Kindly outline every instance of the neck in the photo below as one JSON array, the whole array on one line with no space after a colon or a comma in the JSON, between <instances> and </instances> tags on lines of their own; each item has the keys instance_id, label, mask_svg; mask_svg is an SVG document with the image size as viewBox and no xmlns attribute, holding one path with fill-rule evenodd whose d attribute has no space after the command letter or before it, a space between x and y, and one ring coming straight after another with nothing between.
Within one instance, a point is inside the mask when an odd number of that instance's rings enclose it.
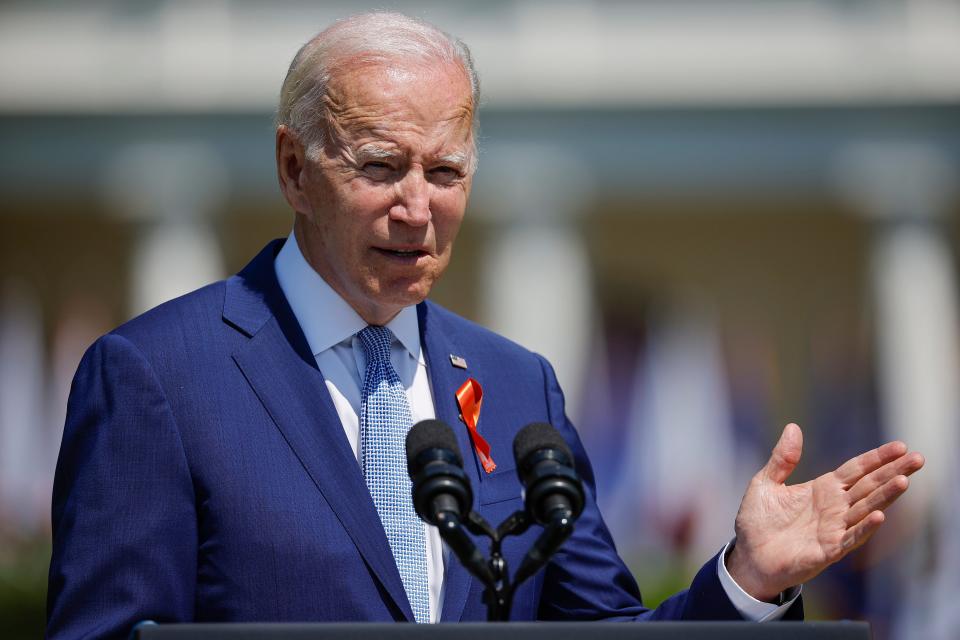
<instances>
[{"instance_id":1,"label":"neck","mask_svg":"<svg viewBox=\"0 0 960 640\"><path fill-rule=\"evenodd\" d=\"M305 238L299 215L294 225L294 237L300 252L309 266L365 321L368 325L385 326L399 314L403 307L384 307L380 305L366 305L360 304L339 285L335 278L329 276L324 269L318 269L318 262L314 260L309 249L309 245Z\"/></svg>"}]
</instances>

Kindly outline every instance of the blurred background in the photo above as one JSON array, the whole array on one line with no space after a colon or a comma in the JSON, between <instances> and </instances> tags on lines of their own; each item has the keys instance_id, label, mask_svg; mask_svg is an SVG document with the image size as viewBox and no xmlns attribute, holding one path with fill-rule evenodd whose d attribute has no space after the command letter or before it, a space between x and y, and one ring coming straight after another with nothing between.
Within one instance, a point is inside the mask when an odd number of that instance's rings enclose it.
<instances>
[{"instance_id":1,"label":"blurred background","mask_svg":"<svg viewBox=\"0 0 960 640\"><path fill-rule=\"evenodd\" d=\"M960 2L953 0L837 0L461 1L377 2L432 22L464 39L474 52L482 83L481 162L455 259L434 299L543 353L553 361L597 472L600 504L650 606L687 584L699 566L729 540L740 495L788 420L804 426L806 450L797 478L804 481L885 440L902 437L929 460L880 535L861 551L803 588L810 619L868 619L878 639L960 638L960 475L950 461L960 459L960 362L957 270L960 146ZM118 2L32 0L0 3L0 636L30 638L42 635L49 548L49 499L70 381L81 354L95 337L144 309L240 269L268 239L287 235L293 219L276 187L272 117L281 80L297 47L333 20L366 9L356 2L127 0Z\"/></svg>"}]
</instances>

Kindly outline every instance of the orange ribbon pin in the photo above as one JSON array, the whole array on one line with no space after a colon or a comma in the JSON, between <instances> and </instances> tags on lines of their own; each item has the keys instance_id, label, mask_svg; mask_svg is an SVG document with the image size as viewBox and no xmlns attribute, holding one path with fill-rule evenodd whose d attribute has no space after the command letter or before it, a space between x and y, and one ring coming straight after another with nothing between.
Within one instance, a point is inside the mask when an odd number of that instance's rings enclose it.
<instances>
[{"instance_id":1,"label":"orange ribbon pin","mask_svg":"<svg viewBox=\"0 0 960 640\"><path fill-rule=\"evenodd\" d=\"M489 475L497 466L490 455L490 446L477 430L483 394L480 384L474 378L468 378L456 392L456 396L463 420L467 426L472 443L484 469Z\"/></svg>"}]
</instances>

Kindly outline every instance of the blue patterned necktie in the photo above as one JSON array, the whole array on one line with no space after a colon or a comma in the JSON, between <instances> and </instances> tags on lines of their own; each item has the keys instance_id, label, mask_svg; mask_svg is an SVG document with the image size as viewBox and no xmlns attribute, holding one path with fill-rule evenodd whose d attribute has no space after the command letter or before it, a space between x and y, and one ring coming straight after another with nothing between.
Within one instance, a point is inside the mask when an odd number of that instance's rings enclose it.
<instances>
[{"instance_id":1,"label":"blue patterned necktie","mask_svg":"<svg viewBox=\"0 0 960 640\"><path fill-rule=\"evenodd\" d=\"M383 326L369 326L358 333L367 361L362 390L360 417L360 461L365 480L381 520L416 622L428 623L430 619L425 530L414 509L405 456L405 438L413 423L411 411L404 388L390 360L393 333Z\"/></svg>"}]
</instances>

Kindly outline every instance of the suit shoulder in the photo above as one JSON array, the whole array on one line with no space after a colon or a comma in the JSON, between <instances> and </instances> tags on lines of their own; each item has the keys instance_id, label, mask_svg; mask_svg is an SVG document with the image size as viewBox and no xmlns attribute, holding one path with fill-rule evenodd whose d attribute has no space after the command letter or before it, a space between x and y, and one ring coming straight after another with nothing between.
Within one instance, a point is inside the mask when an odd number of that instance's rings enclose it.
<instances>
[{"instance_id":1,"label":"suit shoulder","mask_svg":"<svg viewBox=\"0 0 960 640\"><path fill-rule=\"evenodd\" d=\"M127 321L108 334L124 338L128 341L144 351L150 351L153 345L164 345L171 346L178 342L189 343L194 339L205 339L212 330L221 325L226 281L218 281L163 303Z\"/></svg>"},{"instance_id":2,"label":"suit shoulder","mask_svg":"<svg viewBox=\"0 0 960 640\"><path fill-rule=\"evenodd\" d=\"M465 318L429 300L425 304L425 313L430 316L430 324L460 337L465 342L473 345L478 348L495 354L500 358L504 358L512 362L526 362L540 366L546 362L542 356L511 340L483 326Z\"/></svg>"}]
</instances>

